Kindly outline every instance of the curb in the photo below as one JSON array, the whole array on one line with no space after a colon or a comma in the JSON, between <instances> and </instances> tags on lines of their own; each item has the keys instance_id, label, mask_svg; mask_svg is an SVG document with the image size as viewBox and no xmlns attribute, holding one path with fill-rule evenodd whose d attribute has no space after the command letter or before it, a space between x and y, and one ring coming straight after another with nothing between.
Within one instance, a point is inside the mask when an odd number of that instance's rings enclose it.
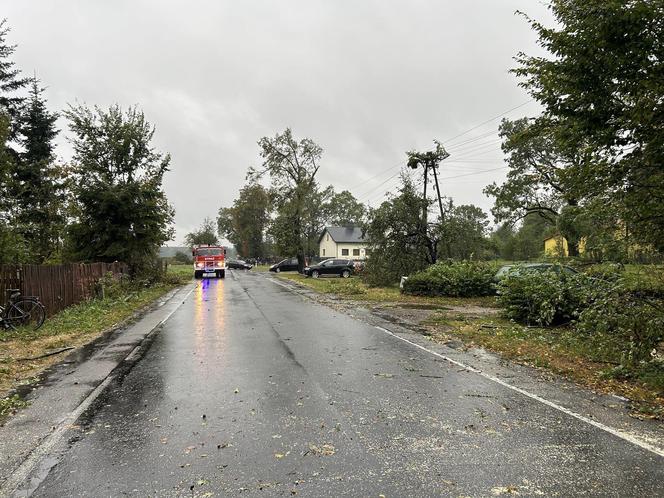
<instances>
[{"instance_id":1,"label":"curb","mask_svg":"<svg viewBox=\"0 0 664 498\"><path fill-rule=\"evenodd\" d=\"M146 332L138 336L138 340L128 353L117 359L110 370L85 396L75 408L54 424L48 424L51 428L49 432L36 440L25 456L0 482L0 497L19 496L30 496L48 474L51 468L57 464L58 459L47 457L64 448L65 438L67 432L75 422L85 415L96 409L97 403L113 382L122 380L142 358L156 337L158 332L168 320L186 301L196 287L192 286L180 303L174 304L173 309ZM108 339L115 332L133 322L135 326L140 324L140 319L136 320L138 314L144 320L150 315L144 309L138 311L126 320L105 332L86 346L94 351L83 361L77 365L77 370L93 359L95 353L104 349L97 349L89 344L98 345L104 339ZM186 285L174 290L164 302L165 306L186 289ZM12 430L11 419L2 429ZM152 307L156 303L152 303L145 308ZM153 311L158 312L161 305ZM105 345L110 346L112 341Z\"/></svg>"}]
</instances>

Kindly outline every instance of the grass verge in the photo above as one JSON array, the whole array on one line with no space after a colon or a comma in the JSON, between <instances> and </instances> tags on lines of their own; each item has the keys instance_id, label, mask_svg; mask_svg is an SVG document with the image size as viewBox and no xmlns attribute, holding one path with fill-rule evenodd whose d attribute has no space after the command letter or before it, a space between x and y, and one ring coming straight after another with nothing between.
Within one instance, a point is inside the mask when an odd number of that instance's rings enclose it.
<instances>
[{"instance_id":1,"label":"grass verge","mask_svg":"<svg viewBox=\"0 0 664 498\"><path fill-rule=\"evenodd\" d=\"M16 407L17 398L4 396L12 389L23 385L35 383L44 369L62 360L63 354L38 358L43 355L64 348L76 348L84 345L131 317L135 313L176 287L185 283L192 278L191 268L186 265L186 273L181 266L170 266L166 281L147 288L126 290L116 296L87 301L66 309L46 321L40 329L33 332L0 330L0 399L0 412L8 414Z\"/></svg>"},{"instance_id":2,"label":"grass verge","mask_svg":"<svg viewBox=\"0 0 664 498\"><path fill-rule=\"evenodd\" d=\"M279 273L278 277L304 285L321 293L332 294L350 300L364 301L369 303L382 302L398 305L420 305L433 308L450 306L466 308L468 312L439 310L425 323L433 333L432 339L445 342L452 336L459 339L469 346L477 345L500 354L504 357L520 363L548 370L571 380L599 391L623 396L633 401L634 416L664 419L664 377L661 373L650 370L635 373L629 378L620 375L619 367L623 346L616 342L616 337L599 334L590 336L578 333L571 327L525 327L496 316L483 316L473 312L472 307L496 307L495 297L469 298L425 297L402 295L397 287L368 287L358 278L343 279L335 278L311 279L295 273Z\"/></svg>"},{"instance_id":3,"label":"grass verge","mask_svg":"<svg viewBox=\"0 0 664 498\"><path fill-rule=\"evenodd\" d=\"M283 273L275 274L280 278L292 281L313 289L318 292L332 294L349 299L354 300L373 302L383 302L409 304L422 304L436 306L452 306L469 305L487 307L495 307L495 299L491 296L487 297L467 298L439 297L422 297L402 294L398 286L386 287L371 287L362 282L360 278L356 277L345 279L334 277L321 277L317 279L309 278L297 273Z\"/></svg>"},{"instance_id":4,"label":"grass verge","mask_svg":"<svg viewBox=\"0 0 664 498\"><path fill-rule=\"evenodd\" d=\"M620 363L621 349L613 336L580 334L570 326L556 327L529 327L516 324L506 319L466 316L461 314L439 311L426 322L435 330L434 339L445 340L447 335L457 337L467 345L477 345L500 354L506 358L535 367L545 369L602 392L620 395L632 401L635 416L664 419L664 378L647 371L635 373L632 378L625 378L615 375Z\"/></svg>"}]
</instances>

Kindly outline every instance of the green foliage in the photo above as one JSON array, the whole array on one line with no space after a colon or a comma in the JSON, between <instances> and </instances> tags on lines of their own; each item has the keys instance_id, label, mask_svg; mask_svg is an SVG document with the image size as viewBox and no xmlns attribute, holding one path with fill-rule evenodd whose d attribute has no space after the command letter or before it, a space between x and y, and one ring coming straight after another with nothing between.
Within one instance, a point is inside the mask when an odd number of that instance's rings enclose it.
<instances>
[{"instance_id":1,"label":"green foliage","mask_svg":"<svg viewBox=\"0 0 664 498\"><path fill-rule=\"evenodd\" d=\"M469 259L481 259L485 256L487 245L486 234L488 223L487 216L481 208L473 205L465 205L455 206L450 198L444 205L445 215L435 228L438 233L438 257L464 260Z\"/></svg>"},{"instance_id":2,"label":"green foliage","mask_svg":"<svg viewBox=\"0 0 664 498\"><path fill-rule=\"evenodd\" d=\"M588 278L581 274L571 274L553 271L539 272L518 271L517 267L514 272L509 275L497 284L497 301L507 318L530 325L535 324L545 326L553 324L568 322L577 318L590 299L590 287Z\"/></svg>"},{"instance_id":3,"label":"green foliage","mask_svg":"<svg viewBox=\"0 0 664 498\"><path fill-rule=\"evenodd\" d=\"M15 67L14 63L10 58L13 54L16 47L13 45L8 45L6 39L10 30L5 19L0 22L0 109L10 117L9 128L9 137L13 139L17 133L20 110L24 99L14 94L28 85L30 80L20 76L20 70Z\"/></svg>"},{"instance_id":4,"label":"green foliage","mask_svg":"<svg viewBox=\"0 0 664 498\"><path fill-rule=\"evenodd\" d=\"M524 118L514 121L503 119L499 131L503 141L502 148L506 155L509 168L506 181L500 186L495 183L485 188L485 193L496 198L495 206L492 210L496 221L505 221L513 223L535 213L552 225L556 225L559 232L567 239L570 255L578 257L578 245L582 235L576 218L579 214L579 196L577 180L570 172L578 164L588 159L581 148L570 150L560 143L559 135L553 126Z\"/></svg>"},{"instance_id":5,"label":"green foliage","mask_svg":"<svg viewBox=\"0 0 664 498\"><path fill-rule=\"evenodd\" d=\"M578 332L591 336L602 334L614 337L616 344L622 347L620 364L623 369L638 369L647 364L664 374L664 309L661 302L639 296L626 290L622 284L622 280L618 280L614 285L595 287L591 304L580 313L576 326Z\"/></svg>"},{"instance_id":6,"label":"green foliage","mask_svg":"<svg viewBox=\"0 0 664 498\"><path fill-rule=\"evenodd\" d=\"M518 66L514 71L521 79L521 84L545 109L538 122L555 129L558 136L557 143L568 152L580 150L589 151L590 160L579 161L569 172L579 195L587 200L609 197L611 206L640 242L652 245L659 250L664 249L664 171L661 166L664 162L664 115L660 110L664 92L661 61L664 50L664 4L650 0L552 0L550 8L556 22L550 27L529 19L530 24L539 38L539 44L550 54L545 57L520 53L517 58Z\"/></svg>"},{"instance_id":7,"label":"green foliage","mask_svg":"<svg viewBox=\"0 0 664 498\"><path fill-rule=\"evenodd\" d=\"M404 284L403 292L408 294L424 296L476 297L492 295L494 291L493 279L498 267L495 263L461 261L459 262L439 262L429 267L425 270L411 275Z\"/></svg>"},{"instance_id":8,"label":"green foliage","mask_svg":"<svg viewBox=\"0 0 664 498\"><path fill-rule=\"evenodd\" d=\"M303 268L305 260L306 238L304 223L307 202L315 188L315 178L320 166L323 149L311 139L305 138L298 141L293 137L291 129L287 128L284 132L273 137L264 137L258 142L263 160L262 166L258 169L250 168L248 176L250 180L256 180L265 175L269 175L271 182L271 192L281 220L273 226L272 231L276 244L284 253L297 255L300 272Z\"/></svg>"},{"instance_id":9,"label":"green foliage","mask_svg":"<svg viewBox=\"0 0 664 498\"><path fill-rule=\"evenodd\" d=\"M193 259L191 255L192 254L185 253L181 251L177 251L174 257L174 261L184 264L189 264L193 263Z\"/></svg>"},{"instance_id":10,"label":"green foliage","mask_svg":"<svg viewBox=\"0 0 664 498\"><path fill-rule=\"evenodd\" d=\"M267 256L267 247L265 239L265 234L269 219L271 203L269 192L261 185L255 182L250 182L244 186L230 208L220 208L218 213L217 224L219 234L229 240L235 247L241 256L247 258L263 258Z\"/></svg>"},{"instance_id":11,"label":"green foliage","mask_svg":"<svg viewBox=\"0 0 664 498\"><path fill-rule=\"evenodd\" d=\"M332 226L358 226L362 224L366 215L366 207L361 203L348 191L345 190L339 193L333 193L324 208L324 217L327 225Z\"/></svg>"},{"instance_id":12,"label":"green foliage","mask_svg":"<svg viewBox=\"0 0 664 498\"><path fill-rule=\"evenodd\" d=\"M219 241L217 235L215 224L212 219L206 217L199 228L185 235L184 243L191 248L197 245L218 245Z\"/></svg>"},{"instance_id":13,"label":"green foliage","mask_svg":"<svg viewBox=\"0 0 664 498\"><path fill-rule=\"evenodd\" d=\"M397 195L392 197L370 212L368 222L365 228L365 235L368 240L369 255L363 279L369 284L375 286L395 284L401 277L423 269L429 264L430 249L433 243L422 223L421 216L425 203L416 191L412 181L408 176L402 175L403 183Z\"/></svg>"},{"instance_id":14,"label":"green foliage","mask_svg":"<svg viewBox=\"0 0 664 498\"><path fill-rule=\"evenodd\" d=\"M74 222L68 227L66 251L67 259L75 261L123 261L129 264L131 273L135 275L149 269L155 260L159 247L174 235L171 226L174 214L162 189L163 176L168 170L170 156L157 153L151 146L154 130L139 110L131 108L125 112L117 104L106 111L99 108L92 110L84 106L72 107L65 113L73 134L74 162L73 172Z\"/></svg>"},{"instance_id":15,"label":"green foliage","mask_svg":"<svg viewBox=\"0 0 664 498\"><path fill-rule=\"evenodd\" d=\"M552 225L546 219L535 213L526 215L516 230L512 225L507 223L500 226L490 235L490 243L493 247L496 254L500 259L511 261L526 261L541 257L543 250L543 242L545 235L552 229Z\"/></svg>"},{"instance_id":16,"label":"green foliage","mask_svg":"<svg viewBox=\"0 0 664 498\"><path fill-rule=\"evenodd\" d=\"M7 416L14 414L18 409L23 408L29 405L29 403L21 398L18 394L14 394L14 395L3 398L0 399L0 421L4 420Z\"/></svg>"},{"instance_id":17,"label":"green foliage","mask_svg":"<svg viewBox=\"0 0 664 498\"><path fill-rule=\"evenodd\" d=\"M40 264L57 257L62 245L61 236L66 222L65 211L65 174L62 167L54 163L54 141L58 133L55 126L58 115L48 111L38 80L33 80L29 97L23 106L20 118L19 141L23 147L13 164L8 192L14 207L11 218L13 230L28 244L26 257L30 262Z\"/></svg>"}]
</instances>

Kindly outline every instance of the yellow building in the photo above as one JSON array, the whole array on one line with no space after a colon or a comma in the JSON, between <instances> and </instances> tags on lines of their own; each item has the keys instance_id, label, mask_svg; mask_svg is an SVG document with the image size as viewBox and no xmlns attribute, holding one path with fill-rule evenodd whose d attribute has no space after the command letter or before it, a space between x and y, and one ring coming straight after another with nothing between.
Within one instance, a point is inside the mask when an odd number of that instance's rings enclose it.
<instances>
[{"instance_id":1,"label":"yellow building","mask_svg":"<svg viewBox=\"0 0 664 498\"><path fill-rule=\"evenodd\" d=\"M566 257L569 255L568 250L568 244L565 238L558 234L549 237L544 240L544 251L546 256L555 257L560 257L558 256ZM583 255L585 252L586 239L582 238L579 243L579 255Z\"/></svg>"}]
</instances>

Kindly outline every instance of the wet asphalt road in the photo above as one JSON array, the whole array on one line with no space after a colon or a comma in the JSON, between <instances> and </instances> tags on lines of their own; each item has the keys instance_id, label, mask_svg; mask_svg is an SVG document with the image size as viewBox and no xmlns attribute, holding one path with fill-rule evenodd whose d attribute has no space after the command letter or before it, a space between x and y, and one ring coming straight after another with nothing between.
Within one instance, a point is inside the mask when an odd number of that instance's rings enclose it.
<instances>
[{"instance_id":1,"label":"wet asphalt road","mask_svg":"<svg viewBox=\"0 0 664 498\"><path fill-rule=\"evenodd\" d=\"M664 461L661 457L402 342L362 322L293 294L261 275L236 272L224 280L204 280L165 325L142 360L105 395L99 408L73 431L72 445L36 491L35 496L365 496L508 496L517 492L522 496L663 496Z\"/></svg>"}]
</instances>

